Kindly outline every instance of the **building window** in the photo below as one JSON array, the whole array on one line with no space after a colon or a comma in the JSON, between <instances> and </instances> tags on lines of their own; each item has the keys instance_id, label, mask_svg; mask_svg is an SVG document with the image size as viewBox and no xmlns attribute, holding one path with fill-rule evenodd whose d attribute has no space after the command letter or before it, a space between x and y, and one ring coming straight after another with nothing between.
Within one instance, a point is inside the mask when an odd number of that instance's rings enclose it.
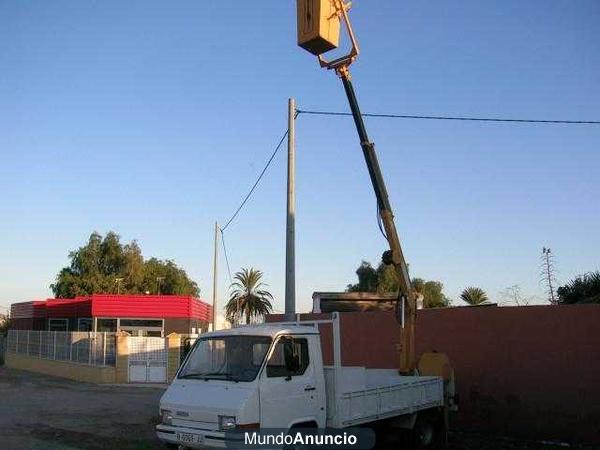
<instances>
[{"instance_id":1,"label":"building window","mask_svg":"<svg viewBox=\"0 0 600 450\"><path fill-rule=\"evenodd\" d=\"M97 319L97 331L100 332L116 332L117 330L117 319L99 319L101 318Z\"/></svg>"},{"instance_id":2,"label":"building window","mask_svg":"<svg viewBox=\"0 0 600 450\"><path fill-rule=\"evenodd\" d=\"M162 328L162 319L120 319L120 328L127 327L145 327L150 328L154 327L158 328Z\"/></svg>"},{"instance_id":3,"label":"building window","mask_svg":"<svg viewBox=\"0 0 600 450\"><path fill-rule=\"evenodd\" d=\"M50 318L48 324L48 330L51 331L61 331L65 332L68 331L68 319L58 319Z\"/></svg>"},{"instance_id":4,"label":"building window","mask_svg":"<svg viewBox=\"0 0 600 450\"><path fill-rule=\"evenodd\" d=\"M162 337L162 331L143 330L142 329L141 334L142 336L153 337Z\"/></svg>"},{"instance_id":5,"label":"building window","mask_svg":"<svg viewBox=\"0 0 600 450\"><path fill-rule=\"evenodd\" d=\"M83 331L87 332L92 331L93 323L92 319L90 318L79 318L78 321L77 331Z\"/></svg>"},{"instance_id":6,"label":"building window","mask_svg":"<svg viewBox=\"0 0 600 450\"><path fill-rule=\"evenodd\" d=\"M129 333L133 336L139 336L162 337L163 333L163 319L120 319L119 324L119 331L125 331Z\"/></svg>"}]
</instances>

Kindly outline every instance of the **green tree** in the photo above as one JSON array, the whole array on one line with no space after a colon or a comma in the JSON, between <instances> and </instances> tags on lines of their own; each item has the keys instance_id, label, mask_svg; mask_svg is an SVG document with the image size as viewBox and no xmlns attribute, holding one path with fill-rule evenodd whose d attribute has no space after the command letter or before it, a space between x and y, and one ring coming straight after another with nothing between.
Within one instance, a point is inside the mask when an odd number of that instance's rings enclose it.
<instances>
[{"instance_id":1,"label":"green tree","mask_svg":"<svg viewBox=\"0 0 600 450\"><path fill-rule=\"evenodd\" d=\"M358 284L349 284L347 287L347 291L352 292L376 292L378 287L379 277L377 270L373 268L369 262L363 260L360 265L355 272L358 278Z\"/></svg>"},{"instance_id":2,"label":"green tree","mask_svg":"<svg viewBox=\"0 0 600 450\"><path fill-rule=\"evenodd\" d=\"M231 293L230 298L225 308L226 319L231 323L239 322L244 317L247 325L252 319L258 319L271 312L272 308L271 300L273 300L272 294L265 290L266 284L261 281L263 274L262 272L253 268L242 268L242 270L236 273L234 277L235 281L230 285Z\"/></svg>"},{"instance_id":3,"label":"green tree","mask_svg":"<svg viewBox=\"0 0 600 450\"><path fill-rule=\"evenodd\" d=\"M56 298L68 298L99 293L122 293L141 294L146 292L157 293L157 277L162 277L160 288L162 294L174 294L199 296L199 290L198 285L188 277L184 270L180 268L171 260L163 261L154 258L144 261L141 250L136 241L125 244L121 244L119 235L111 231L103 237L98 232L93 232L85 245L69 253L70 264L60 270L51 288Z\"/></svg>"},{"instance_id":4,"label":"green tree","mask_svg":"<svg viewBox=\"0 0 600 450\"><path fill-rule=\"evenodd\" d=\"M387 265L382 262L381 261L377 269L377 287L376 292L381 294L386 293L395 293L399 291L399 286L397 276L393 265Z\"/></svg>"},{"instance_id":5,"label":"green tree","mask_svg":"<svg viewBox=\"0 0 600 450\"><path fill-rule=\"evenodd\" d=\"M468 304L473 306L478 305L486 301L488 301L488 297L484 290L478 287L467 287L461 292L460 298Z\"/></svg>"},{"instance_id":6,"label":"green tree","mask_svg":"<svg viewBox=\"0 0 600 450\"><path fill-rule=\"evenodd\" d=\"M10 319L9 315L1 314L0 315L0 336L3 336L7 334L10 327Z\"/></svg>"},{"instance_id":7,"label":"green tree","mask_svg":"<svg viewBox=\"0 0 600 450\"><path fill-rule=\"evenodd\" d=\"M565 285L558 288L557 292L560 304L594 303L600 303L600 271L595 271L577 277Z\"/></svg>"},{"instance_id":8,"label":"green tree","mask_svg":"<svg viewBox=\"0 0 600 450\"><path fill-rule=\"evenodd\" d=\"M438 281L429 281L419 278L414 278L412 281L412 285L416 292L423 295L424 308L447 307L450 302L443 292L443 284Z\"/></svg>"},{"instance_id":9,"label":"green tree","mask_svg":"<svg viewBox=\"0 0 600 450\"><path fill-rule=\"evenodd\" d=\"M185 271L177 266L171 259L165 261L154 258L151 258L143 263L143 278L141 284L143 292L147 292L156 293L160 291L161 294L192 295L197 296L199 293L199 289L196 283L189 279Z\"/></svg>"},{"instance_id":10,"label":"green tree","mask_svg":"<svg viewBox=\"0 0 600 450\"><path fill-rule=\"evenodd\" d=\"M358 283L354 284L350 284L346 287L348 292L373 292L381 294L397 293L399 288L395 271L393 265L386 265L381 261L376 269L368 262L363 260L356 271L358 279ZM424 299L424 307L428 308L433 307L444 307L449 305L449 299L443 294L443 284L438 281L427 281L420 278L413 278L412 285L416 292L423 295Z\"/></svg>"}]
</instances>

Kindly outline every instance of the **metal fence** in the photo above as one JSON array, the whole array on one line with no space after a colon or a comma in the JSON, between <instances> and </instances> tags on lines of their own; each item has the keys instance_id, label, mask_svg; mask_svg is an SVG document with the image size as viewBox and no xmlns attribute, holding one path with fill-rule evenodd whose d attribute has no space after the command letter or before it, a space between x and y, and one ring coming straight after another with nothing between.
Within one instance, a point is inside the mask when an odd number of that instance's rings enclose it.
<instances>
[{"instance_id":1,"label":"metal fence","mask_svg":"<svg viewBox=\"0 0 600 450\"><path fill-rule=\"evenodd\" d=\"M96 332L70 332L48 331L18 330L9 330L6 351L31 357L50 360L65 361L98 366L114 366L116 358L116 338L114 333Z\"/></svg>"}]
</instances>

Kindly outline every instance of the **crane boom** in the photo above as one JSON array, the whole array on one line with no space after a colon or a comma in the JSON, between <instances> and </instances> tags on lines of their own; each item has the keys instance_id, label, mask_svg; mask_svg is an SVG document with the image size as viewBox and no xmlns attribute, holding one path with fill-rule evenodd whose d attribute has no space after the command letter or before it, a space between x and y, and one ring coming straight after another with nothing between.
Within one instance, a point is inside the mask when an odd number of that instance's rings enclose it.
<instances>
[{"instance_id":1,"label":"crane boom","mask_svg":"<svg viewBox=\"0 0 600 450\"><path fill-rule=\"evenodd\" d=\"M414 344L414 338L416 315L416 296L413 290L407 267L396 228L391 205L376 153L374 143L370 141L365 126L349 73L347 69L338 71L347 96L360 141L361 146L377 202L379 215L382 221L389 247L388 251L384 252L382 259L384 263L394 265L399 287L398 305L400 309L402 328L400 355L400 373L412 373L416 367Z\"/></svg>"},{"instance_id":2,"label":"crane boom","mask_svg":"<svg viewBox=\"0 0 600 450\"><path fill-rule=\"evenodd\" d=\"M378 213L383 224L389 248L382 256L383 263L394 265L399 287L397 311L401 324L400 355L400 365L399 369L401 373L412 374L416 367L414 340L416 316L416 295L412 287L407 267L394 221L394 217L383 177L373 143L369 139L351 79L349 67L359 54L359 48L347 12L351 5L341 0L298 0L298 42L300 46L317 56L321 67L334 70L341 78L358 134L361 146L377 201ZM338 46L340 26L342 19L345 24L352 46L348 54L330 61L325 60L322 54Z\"/></svg>"}]
</instances>

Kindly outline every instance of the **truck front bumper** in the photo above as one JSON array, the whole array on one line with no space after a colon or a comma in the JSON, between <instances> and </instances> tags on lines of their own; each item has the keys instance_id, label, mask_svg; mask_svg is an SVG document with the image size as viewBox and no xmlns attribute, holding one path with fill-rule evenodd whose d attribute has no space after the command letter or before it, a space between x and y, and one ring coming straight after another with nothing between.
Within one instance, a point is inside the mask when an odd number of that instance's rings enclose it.
<instances>
[{"instance_id":1,"label":"truck front bumper","mask_svg":"<svg viewBox=\"0 0 600 450\"><path fill-rule=\"evenodd\" d=\"M170 444L181 445L186 448L206 450L213 449L221 449L226 447L225 438L225 433L221 432L192 428L160 424L156 426L156 433L159 439L164 442Z\"/></svg>"}]
</instances>

